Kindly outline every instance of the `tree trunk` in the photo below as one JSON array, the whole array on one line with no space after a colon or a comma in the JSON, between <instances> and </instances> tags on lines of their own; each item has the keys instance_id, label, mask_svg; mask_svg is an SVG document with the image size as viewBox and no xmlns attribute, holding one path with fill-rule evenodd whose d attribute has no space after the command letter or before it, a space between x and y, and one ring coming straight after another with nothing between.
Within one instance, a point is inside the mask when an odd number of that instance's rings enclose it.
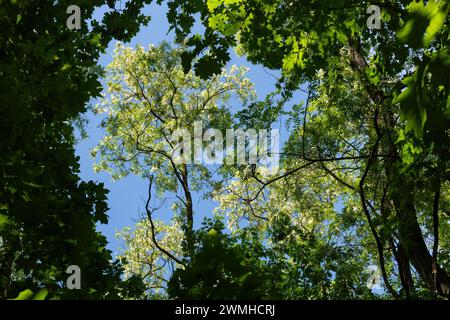
<instances>
[{"instance_id":1,"label":"tree trunk","mask_svg":"<svg viewBox=\"0 0 450 320\"><path fill-rule=\"evenodd\" d=\"M187 165L183 163L183 168L181 171L183 183L183 187L185 195L186 203L185 202L186 208L186 240L189 254L192 255L194 250L193 224L193 207L192 196L189 187L188 178L188 174Z\"/></svg>"},{"instance_id":2,"label":"tree trunk","mask_svg":"<svg viewBox=\"0 0 450 320\"><path fill-rule=\"evenodd\" d=\"M400 241L407 255L424 282L431 289L436 288L438 294L448 297L450 296L450 279L444 270L439 266L434 267L433 259L426 245L418 222L415 208L413 204L413 197L410 190L403 189L399 192L394 200L394 204L396 208L399 224Z\"/></svg>"},{"instance_id":3,"label":"tree trunk","mask_svg":"<svg viewBox=\"0 0 450 320\"><path fill-rule=\"evenodd\" d=\"M400 245L404 248L404 252L428 287L432 290L436 289L439 295L450 297L450 280L447 274L440 266L436 265L425 243L417 218L416 210L414 206L414 201L413 186L408 187L406 182L398 189L399 184L395 184L398 190L391 190L391 194L397 215L399 226ZM368 65L363 55L361 46L358 39L349 38L350 58L351 67L360 74L367 93L373 102L382 108L381 113L382 117L385 121L385 129L388 136L394 134L395 118L392 112L388 107L382 90L372 86L366 77L364 72ZM396 162L400 161L398 158L398 153L396 145L390 139L386 138L381 144L382 154L394 156L385 161L385 173L388 181L397 181L403 174L399 170Z\"/></svg>"}]
</instances>

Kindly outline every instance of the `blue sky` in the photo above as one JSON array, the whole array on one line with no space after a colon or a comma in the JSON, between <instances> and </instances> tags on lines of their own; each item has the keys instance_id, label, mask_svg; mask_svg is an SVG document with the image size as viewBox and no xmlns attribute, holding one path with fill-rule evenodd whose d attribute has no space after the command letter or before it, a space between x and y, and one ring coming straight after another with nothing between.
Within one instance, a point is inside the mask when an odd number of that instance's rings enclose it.
<instances>
[{"instance_id":1,"label":"blue sky","mask_svg":"<svg viewBox=\"0 0 450 320\"><path fill-rule=\"evenodd\" d=\"M104 173L94 173L93 168L94 160L90 155L90 150L104 137L104 132L99 126L103 116L89 113L88 117L89 123L87 127L88 138L80 141L76 147L76 153L80 158L81 178L86 181L91 180L104 183L106 188L110 190L108 197L109 213L110 219L108 225L100 225L99 229L108 239L109 243L108 247L115 253L121 245L121 241L115 238L115 232L127 226L133 226L143 212L147 189L147 183L142 178L135 176L129 176L113 183L110 174ZM169 27L166 18L167 7L153 4L144 8L144 12L153 18L147 27L141 29L140 33L126 46L133 46L140 45L146 47L150 44L156 44L164 40L173 42L173 33L167 34ZM268 70L260 66L256 66L249 63L244 58L233 55L229 65L247 66L251 69L247 75L254 84L259 98L262 99L273 90L276 80L273 75L277 75L277 72ZM196 221L199 222L199 217L207 215L215 207L215 203L209 200L204 200L197 194L194 200L194 210L198 215ZM101 66L105 66L112 61L112 51L116 42L111 42L105 54L102 55L99 62ZM164 210L158 217L167 221L170 217L170 211ZM287 137L287 130L280 130L281 141L285 141ZM103 13L102 9L96 13L97 18ZM93 104L97 102L92 100ZM299 96L297 99L303 98Z\"/></svg>"}]
</instances>

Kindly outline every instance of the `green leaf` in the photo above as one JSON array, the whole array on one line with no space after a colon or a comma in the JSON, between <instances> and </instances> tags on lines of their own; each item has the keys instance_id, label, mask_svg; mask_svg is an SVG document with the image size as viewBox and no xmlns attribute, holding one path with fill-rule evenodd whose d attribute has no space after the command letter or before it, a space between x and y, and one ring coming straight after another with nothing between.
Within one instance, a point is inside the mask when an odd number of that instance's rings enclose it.
<instances>
[{"instance_id":1,"label":"green leaf","mask_svg":"<svg viewBox=\"0 0 450 320\"><path fill-rule=\"evenodd\" d=\"M5 224L7 223L9 219L8 216L0 214L0 228Z\"/></svg>"},{"instance_id":2,"label":"green leaf","mask_svg":"<svg viewBox=\"0 0 450 320\"><path fill-rule=\"evenodd\" d=\"M45 288L40 290L39 291L39 292L34 295L33 300L45 300L45 298L46 298L48 294L48 290Z\"/></svg>"},{"instance_id":3,"label":"green leaf","mask_svg":"<svg viewBox=\"0 0 450 320\"><path fill-rule=\"evenodd\" d=\"M448 10L448 6L444 7L435 9L437 10L431 16L430 22L426 30L425 29L425 34L424 41L426 46L428 46L433 39L440 30L444 24L447 16Z\"/></svg>"},{"instance_id":4,"label":"green leaf","mask_svg":"<svg viewBox=\"0 0 450 320\"><path fill-rule=\"evenodd\" d=\"M426 109L430 107L430 102L428 97L423 92L421 87L424 70L426 66L423 62L417 69L412 76L407 77L402 81L407 87L393 100L393 104L400 103L400 114L402 120L406 121L405 132L413 130L416 137L421 137L423 133L423 129L427 118L427 111Z\"/></svg>"},{"instance_id":5,"label":"green leaf","mask_svg":"<svg viewBox=\"0 0 450 320\"><path fill-rule=\"evenodd\" d=\"M64 71L70 68L71 66L71 65L67 63L65 64L61 67L61 71Z\"/></svg>"},{"instance_id":6,"label":"green leaf","mask_svg":"<svg viewBox=\"0 0 450 320\"><path fill-rule=\"evenodd\" d=\"M207 6L209 11L212 12L219 6L224 2L220 0L207 0Z\"/></svg>"},{"instance_id":7,"label":"green leaf","mask_svg":"<svg viewBox=\"0 0 450 320\"><path fill-rule=\"evenodd\" d=\"M29 289L27 289L25 290L20 292L18 296L15 298L10 300L30 300L33 296L33 291Z\"/></svg>"},{"instance_id":8,"label":"green leaf","mask_svg":"<svg viewBox=\"0 0 450 320\"><path fill-rule=\"evenodd\" d=\"M449 7L449 3L445 1L429 0L425 6L424 1L413 1L408 7L409 12L406 18L406 21L404 25L397 33L398 39L414 48L419 48L430 45L430 43L441 29L445 22Z\"/></svg>"}]
</instances>

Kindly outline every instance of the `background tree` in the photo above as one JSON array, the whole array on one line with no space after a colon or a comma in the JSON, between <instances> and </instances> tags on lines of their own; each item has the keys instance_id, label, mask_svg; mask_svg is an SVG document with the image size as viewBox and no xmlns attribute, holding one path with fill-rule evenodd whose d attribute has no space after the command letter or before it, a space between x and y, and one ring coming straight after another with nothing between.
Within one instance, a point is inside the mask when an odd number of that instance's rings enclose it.
<instances>
[{"instance_id":1,"label":"background tree","mask_svg":"<svg viewBox=\"0 0 450 320\"><path fill-rule=\"evenodd\" d=\"M151 221L145 217L132 228L126 227L117 233L117 237L124 240L124 246L117 257L122 258L127 262L124 265L124 276L128 279L136 275L143 280L147 297L154 299L167 296L167 285L172 273L176 268L176 263L171 257L183 257L182 238L183 231L179 219L174 219L169 223L154 219ZM160 248L168 252L170 256L163 253Z\"/></svg>"},{"instance_id":2,"label":"background tree","mask_svg":"<svg viewBox=\"0 0 450 320\"><path fill-rule=\"evenodd\" d=\"M106 135L92 152L93 156L100 155L100 161L94 169L111 172L115 180L132 173L149 180L149 196L146 207L146 216L152 224L154 210L149 206L153 191L161 198L174 194L177 199L173 204L173 209L188 245L187 248L192 252L194 244L193 236L194 216L193 193L209 186L213 180L212 173L205 165L194 163L194 148L189 156L190 161L180 163L176 158L176 151L180 149L179 140L174 140L171 134L178 129L184 131L190 144L195 134L194 128L195 122L201 122L205 131L210 128L225 131L231 124L230 110L233 102L245 104L254 99L253 84L244 76L246 69L233 67L208 80L202 80L192 72L185 74L181 65L180 48L171 48L169 44L164 42L157 46L150 46L147 52L142 46L134 49L118 44L113 61L107 68L107 82L108 90L96 110L107 114L102 126L106 129ZM171 251L180 252L174 248L161 249L158 245L155 233L163 230L151 230L151 240L161 253L177 263L181 264L181 257L172 255ZM198 138L203 149L207 142L202 142L203 131ZM177 241L182 242L183 238L179 233Z\"/></svg>"}]
</instances>

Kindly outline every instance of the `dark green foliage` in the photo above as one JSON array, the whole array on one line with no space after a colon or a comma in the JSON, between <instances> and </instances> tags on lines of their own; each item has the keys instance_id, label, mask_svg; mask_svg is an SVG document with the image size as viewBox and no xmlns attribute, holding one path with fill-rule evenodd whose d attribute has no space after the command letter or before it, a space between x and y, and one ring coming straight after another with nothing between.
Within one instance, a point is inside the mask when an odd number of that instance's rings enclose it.
<instances>
[{"instance_id":1,"label":"dark green foliage","mask_svg":"<svg viewBox=\"0 0 450 320\"><path fill-rule=\"evenodd\" d=\"M205 220L202 228L195 233L196 245L192 258L185 259L185 267L177 269L171 277L168 287L168 293L171 298L182 299L351 299L376 298L366 286L365 280L368 276L364 271L364 260L359 249L351 248L342 248L325 242L292 226L289 217L273 222L268 235L271 245L265 244L262 235L251 228L244 228L235 235L225 234L223 223L219 220Z\"/></svg>"},{"instance_id":2,"label":"dark green foliage","mask_svg":"<svg viewBox=\"0 0 450 320\"><path fill-rule=\"evenodd\" d=\"M26 288L35 292L42 287L48 288L50 296L61 294L71 298L101 298L115 295L121 269L116 265L110 265L111 252L105 248L107 239L96 231L96 224L108 222L106 198L107 191L102 184L80 181L78 159L73 151L74 137L72 123L84 112L90 99L99 96L101 89L97 59L112 38L129 40L148 19L139 13L145 1L130 1L123 12L113 11L106 14L102 23L93 22L90 30L86 22L92 15L94 10L108 1L18 1L1 1L0 8L0 232L1 239L0 254L0 298L13 297ZM61 291L67 277L66 268L74 264L80 266L82 273L82 291ZM69 30L66 26L66 8L73 4L79 5L82 12L82 30Z\"/></svg>"},{"instance_id":3,"label":"dark green foliage","mask_svg":"<svg viewBox=\"0 0 450 320\"><path fill-rule=\"evenodd\" d=\"M261 258L260 252L251 251L251 243L240 242L237 238L224 233L224 224L219 220L205 220L202 228L195 233L196 245L192 257L186 260L186 269L176 269L169 282L168 289L169 296L178 299L260 299L268 296L267 287L270 277L268 270Z\"/></svg>"}]
</instances>

